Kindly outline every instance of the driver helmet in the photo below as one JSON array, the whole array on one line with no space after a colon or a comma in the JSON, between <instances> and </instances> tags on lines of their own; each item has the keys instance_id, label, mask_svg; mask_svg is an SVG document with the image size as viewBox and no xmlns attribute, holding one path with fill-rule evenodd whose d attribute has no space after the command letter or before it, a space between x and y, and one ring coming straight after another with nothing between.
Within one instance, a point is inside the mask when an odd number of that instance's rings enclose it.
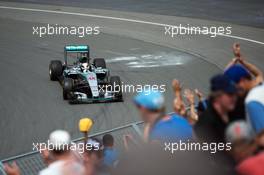
<instances>
[{"instance_id":1,"label":"driver helmet","mask_svg":"<svg viewBox=\"0 0 264 175\"><path fill-rule=\"evenodd\" d=\"M88 61L88 59L86 55L83 55L79 58L79 62L82 63L87 63Z\"/></svg>"}]
</instances>

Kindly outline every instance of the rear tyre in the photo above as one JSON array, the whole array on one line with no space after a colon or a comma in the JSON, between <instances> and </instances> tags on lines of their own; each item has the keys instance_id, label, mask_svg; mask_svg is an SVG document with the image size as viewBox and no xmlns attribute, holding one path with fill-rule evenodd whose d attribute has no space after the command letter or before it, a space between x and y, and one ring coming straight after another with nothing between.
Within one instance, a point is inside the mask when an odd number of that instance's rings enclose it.
<instances>
[{"instance_id":1,"label":"rear tyre","mask_svg":"<svg viewBox=\"0 0 264 175\"><path fill-rule=\"evenodd\" d=\"M116 92L115 93L116 98L117 97L119 101L123 101L122 88L121 84L122 86L121 80L119 76L111 76L110 79L110 83L112 91Z\"/></svg>"},{"instance_id":2,"label":"rear tyre","mask_svg":"<svg viewBox=\"0 0 264 175\"><path fill-rule=\"evenodd\" d=\"M106 63L104 58L96 58L93 60L93 65L94 63L95 67L100 67L104 69L106 69Z\"/></svg>"},{"instance_id":3,"label":"rear tyre","mask_svg":"<svg viewBox=\"0 0 264 175\"><path fill-rule=\"evenodd\" d=\"M59 79L57 78L62 75L63 70L63 66L61 61L59 60L52 60L49 65L49 73L50 79L51 81L55 81Z\"/></svg>"},{"instance_id":4,"label":"rear tyre","mask_svg":"<svg viewBox=\"0 0 264 175\"><path fill-rule=\"evenodd\" d=\"M70 78L65 78L63 82L63 98L64 100L68 100L71 99L71 93L73 89L73 80Z\"/></svg>"}]
</instances>

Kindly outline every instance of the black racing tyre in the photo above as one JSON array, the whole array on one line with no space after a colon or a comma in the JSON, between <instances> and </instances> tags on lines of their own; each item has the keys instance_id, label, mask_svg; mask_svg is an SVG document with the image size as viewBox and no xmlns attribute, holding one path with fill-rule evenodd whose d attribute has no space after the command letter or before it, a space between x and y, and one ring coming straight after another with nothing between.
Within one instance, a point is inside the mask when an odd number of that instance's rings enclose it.
<instances>
[{"instance_id":1,"label":"black racing tyre","mask_svg":"<svg viewBox=\"0 0 264 175\"><path fill-rule=\"evenodd\" d=\"M104 69L106 68L106 63L104 58L96 58L93 60L93 65L94 63L95 67L100 67Z\"/></svg>"},{"instance_id":2,"label":"black racing tyre","mask_svg":"<svg viewBox=\"0 0 264 175\"><path fill-rule=\"evenodd\" d=\"M70 98L70 94L73 89L74 83L73 85L73 80L70 78L65 78L63 81L63 98L64 100L68 100Z\"/></svg>"},{"instance_id":3,"label":"black racing tyre","mask_svg":"<svg viewBox=\"0 0 264 175\"><path fill-rule=\"evenodd\" d=\"M69 98L69 93L63 89L63 98L64 100L68 100Z\"/></svg>"},{"instance_id":4,"label":"black racing tyre","mask_svg":"<svg viewBox=\"0 0 264 175\"><path fill-rule=\"evenodd\" d=\"M110 82L111 88L114 92L115 91L117 99L118 97L121 102L123 100L122 93L122 88L121 84L122 86L121 80L119 76L111 76L110 78Z\"/></svg>"},{"instance_id":5,"label":"black racing tyre","mask_svg":"<svg viewBox=\"0 0 264 175\"><path fill-rule=\"evenodd\" d=\"M61 61L59 60L52 60L49 65L49 72L50 80L54 81L58 80L58 77L62 75L63 71L63 66Z\"/></svg>"}]
</instances>

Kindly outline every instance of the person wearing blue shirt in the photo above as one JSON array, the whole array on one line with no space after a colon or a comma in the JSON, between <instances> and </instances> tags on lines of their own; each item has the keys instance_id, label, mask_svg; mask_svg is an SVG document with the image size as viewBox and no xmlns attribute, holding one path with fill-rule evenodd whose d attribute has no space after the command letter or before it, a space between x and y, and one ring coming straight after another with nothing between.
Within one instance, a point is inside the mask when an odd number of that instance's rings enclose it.
<instances>
[{"instance_id":1,"label":"person wearing blue shirt","mask_svg":"<svg viewBox=\"0 0 264 175\"><path fill-rule=\"evenodd\" d=\"M151 142L155 141L162 142L176 142L181 140L184 141L191 140L193 137L193 132L192 127L184 117L174 114L168 116L165 112L165 106L164 97L161 92L157 91L153 91L149 90L150 91L144 91L140 93L135 96L134 101L140 113L142 118L145 123L144 133L144 137L146 141Z\"/></svg>"},{"instance_id":2,"label":"person wearing blue shirt","mask_svg":"<svg viewBox=\"0 0 264 175\"><path fill-rule=\"evenodd\" d=\"M155 123L150 131L149 140L159 140L164 142L169 141L173 142L174 141L178 141L180 140L187 141L187 140L192 138L192 133L193 135L192 129L190 125L187 120L180 116L176 114L171 114L173 115L168 115L159 120Z\"/></svg>"},{"instance_id":3,"label":"person wearing blue shirt","mask_svg":"<svg viewBox=\"0 0 264 175\"><path fill-rule=\"evenodd\" d=\"M114 147L114 139L112 135L110 134L105 134L103 137L103 147L104 145L103 154L103 165L108 168L113 168L117 165L118 161L118 153L116 149Z\"/></svg>"}]
</instances>

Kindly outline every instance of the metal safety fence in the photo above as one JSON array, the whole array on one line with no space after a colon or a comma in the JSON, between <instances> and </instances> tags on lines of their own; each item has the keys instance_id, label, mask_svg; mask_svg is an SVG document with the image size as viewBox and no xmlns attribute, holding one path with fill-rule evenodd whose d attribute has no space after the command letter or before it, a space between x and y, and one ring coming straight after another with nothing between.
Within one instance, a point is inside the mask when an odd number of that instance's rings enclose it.
<instances>
[{"instance_id":1,"label":"metal safety fence","mask_svg":"<svg viewBox=\"0 0 264 175\"><path fill-rule=\"evenodd\" d=\"M15 161L21 171L21 175L37 175L39 171L43 169L46 166L42 159L41 154L37 151L34 151L27 153L1 160L0 165L0 175L6 175L3 168L3 164L7 163L11 163ZM90 135L91 138L96 138L101 139L103 135L108 134L106 133L112 134L115 139L115 147L121 152L125 151L124 150L123 140L123 136L129 134L133 136L135 140L140 140L142 135L143 122L134 122L136 123L132 123L119 127L109 130ZM80 138L73 140L73 142L79 142L83 140L83 138Z\"/></svg>"}]
</instances>

